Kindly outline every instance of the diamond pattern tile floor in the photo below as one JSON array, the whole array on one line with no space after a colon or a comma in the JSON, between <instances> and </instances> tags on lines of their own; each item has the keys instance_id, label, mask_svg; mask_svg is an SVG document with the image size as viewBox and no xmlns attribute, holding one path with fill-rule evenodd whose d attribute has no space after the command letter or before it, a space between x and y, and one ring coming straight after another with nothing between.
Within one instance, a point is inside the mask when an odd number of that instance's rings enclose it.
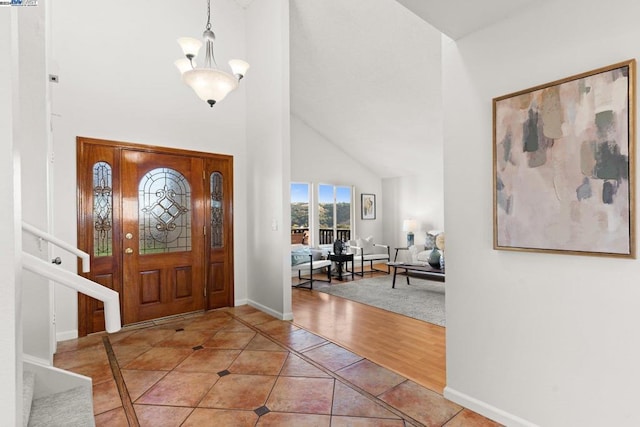
<instances>
[{"instance_id":1,"label":"diamond pattern tile floor","mask_svg":"<svg viewBox=\"0 0 640 427\"><path fill-rule=\"evenodd\" d=\"M223 426L348 426L455 426L494 427L499 425L449 401L440 395L304 329L274 318L249 306L244 306L154 322L125 329L117 334L100 334L60 343L54 359L56 366L93 377L95 418L97 426ZM108 370L107 348L111 348L116 361L114 373Z\"/></svg>"},{"instance_id":2,"label":"diamond pattern tile floor","mask_svg":"<svg viewBox=\"0 0 640 427\"><path fill-rule=\"evenodd\" d=\"M317 362L329 370L336 371L360 361L364 359L361 357L333 343L329 343L304 352L304 355Z\"/></svg>"}]
</instances>

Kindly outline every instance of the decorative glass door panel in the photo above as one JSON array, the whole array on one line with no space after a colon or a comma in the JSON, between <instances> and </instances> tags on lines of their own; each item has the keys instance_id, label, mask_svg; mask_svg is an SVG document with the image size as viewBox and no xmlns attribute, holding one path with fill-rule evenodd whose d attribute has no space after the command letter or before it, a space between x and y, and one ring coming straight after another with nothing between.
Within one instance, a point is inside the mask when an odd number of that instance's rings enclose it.
<instances>
[{"instance_id":1,"label":"decorative glass door panel","mask_svg":"<svg viewBox=\"0 0 640 427\"><path fill-rule=\"evenodd\" d=\"M139 253L144 254L191 251L191 187L188 181L180 172L165 168L157 168L145 174L139 184L139 199L138 203L139 211Z\"/></svg>"},{"instance_id":2,"label":"decorative glass door panel","mask_svg":"<svg viewBox=\"0 0 640 427\"><path fill-rule=\"evenodd\" d=\"M112 245L113 221L112 215L113 211L113 191L112 168L110 164L104 161L101 161L94 164L93 169L93 218L94 225L93 254L96 257L111 256L113 251Z\"/></svg>"},{"instance_id":3,"label":"decorative glass door panel","mask_svg":"<svg viewBox=\"0 0 640 427\"><path fill-rule=\"evenodd\" d=\"M222 248L224 244L224 177L220 172L215 172L210 174L211 218L211 248Z\"/></svg>"},{"instance_id":4,"label":"decorative glass door panel","mask_svg":"<svg viewBox=\"0 0 640 427\"><path fill-rule=\"evenodd\" d=\"M232 233L232 164L229 158L214 159L210 158L205 160L205 167L208 184L208 189L210 200L208 208L209 236L209 253L207 259L207 308L212 309L234 305L233 292L233 265L232 250L233 246Z\"/></svg>"}]
</instances>

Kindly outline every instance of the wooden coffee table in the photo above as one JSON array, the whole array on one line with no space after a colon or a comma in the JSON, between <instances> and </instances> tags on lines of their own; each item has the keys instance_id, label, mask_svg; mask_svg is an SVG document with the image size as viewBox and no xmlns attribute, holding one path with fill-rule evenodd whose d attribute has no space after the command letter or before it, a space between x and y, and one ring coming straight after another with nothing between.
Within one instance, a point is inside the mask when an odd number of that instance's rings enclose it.
<instances>
[{"instance_id":1,"label":"wooden coffee table","mask_svg":"<svg viewBox=\"0 0 640 427\"><path fill-rule=\"evenodd\" d=\"M444 269L434 268L427 264L415 264L399 262L388 262L387 265L393 269L393 275L392 288L395 288L396 276L399 269L403 269L407 275L406 276L407 284L410 285L408 272L418 272L425 276L425 278L445 282L445 274Z\"/></svg>"}]
</instances>

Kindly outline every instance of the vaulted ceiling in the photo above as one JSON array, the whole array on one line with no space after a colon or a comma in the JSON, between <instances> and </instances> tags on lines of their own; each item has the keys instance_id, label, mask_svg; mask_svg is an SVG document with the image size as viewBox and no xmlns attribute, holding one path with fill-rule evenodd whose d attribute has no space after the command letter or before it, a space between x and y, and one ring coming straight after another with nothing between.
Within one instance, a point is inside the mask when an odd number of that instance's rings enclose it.
<instances>
[{"instance_id":1,"label":"vaulted ceiling","mask_svg":"<svg viewBox=\"0 0 640 427\"><path fill-rule=\"evenodd\" d=\"M456 40L497 22L527 7L533 0L291 0L290 7L291 110L293 115L381 177L407 176L420 173L429 160L429 152L441 153L442 135L441 33ZM247 7L253 0L236 0L242 7Z\"/></svg>"},{"instance_id":2,"label":"vaulted ceiling","mask_svg":"<svg viewBox=\"0 0 640 427\"><path fill-rule=\"evenodd\" d=\"M525 8L532 3L539 3L545 0L484 0L480 1L458 0L396 0L453 40L457 40L467 35L496 23Z\"/></svg>"},{"instance_id":3,"label":"vaulted ceiling","mask_svg":"<svg viewBox=\"0 0 640 427\"><path fill-rule=\"evenodd\" d=\"M440 33L404 7L392 0L333 0L311 1L302 0L290 2L290 47L291 109L293 114L351 156L359 160L371 170L382 177L411 175L423 168L425 160L420 154L429 142L441 141L441 109L440 58L441 42Z\"/></svg>"}]
</instances>

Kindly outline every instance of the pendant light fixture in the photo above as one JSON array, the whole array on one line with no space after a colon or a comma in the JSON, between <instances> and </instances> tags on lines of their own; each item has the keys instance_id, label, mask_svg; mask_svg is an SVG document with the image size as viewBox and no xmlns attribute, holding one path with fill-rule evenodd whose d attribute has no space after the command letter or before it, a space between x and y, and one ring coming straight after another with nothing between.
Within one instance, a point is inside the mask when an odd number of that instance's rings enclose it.
<instances>
[{"instance_id":1,"label":"pendant light fixture","mask_svg":"<svg viewBox=\"0 0 640 427\"><path fill-rule=\"evenodd\" d=\"M224 99L226 95L237 88L240 81L244 76L249 67L247 62L237 59L229 60L232 74L219 70L214 56L213 46L215 39L215 35L211 29L210 8L210 0L207 0L207 11L208 17L206 26L203 36L205 47L204 67L197 67L195 59L203 43L199 40L188 37L182 37L177 40L183 51L185 58L175 61L176 66L182 74L182 80L194 90L197 96L211 106Z\"/></svg>"}]
</instances>

